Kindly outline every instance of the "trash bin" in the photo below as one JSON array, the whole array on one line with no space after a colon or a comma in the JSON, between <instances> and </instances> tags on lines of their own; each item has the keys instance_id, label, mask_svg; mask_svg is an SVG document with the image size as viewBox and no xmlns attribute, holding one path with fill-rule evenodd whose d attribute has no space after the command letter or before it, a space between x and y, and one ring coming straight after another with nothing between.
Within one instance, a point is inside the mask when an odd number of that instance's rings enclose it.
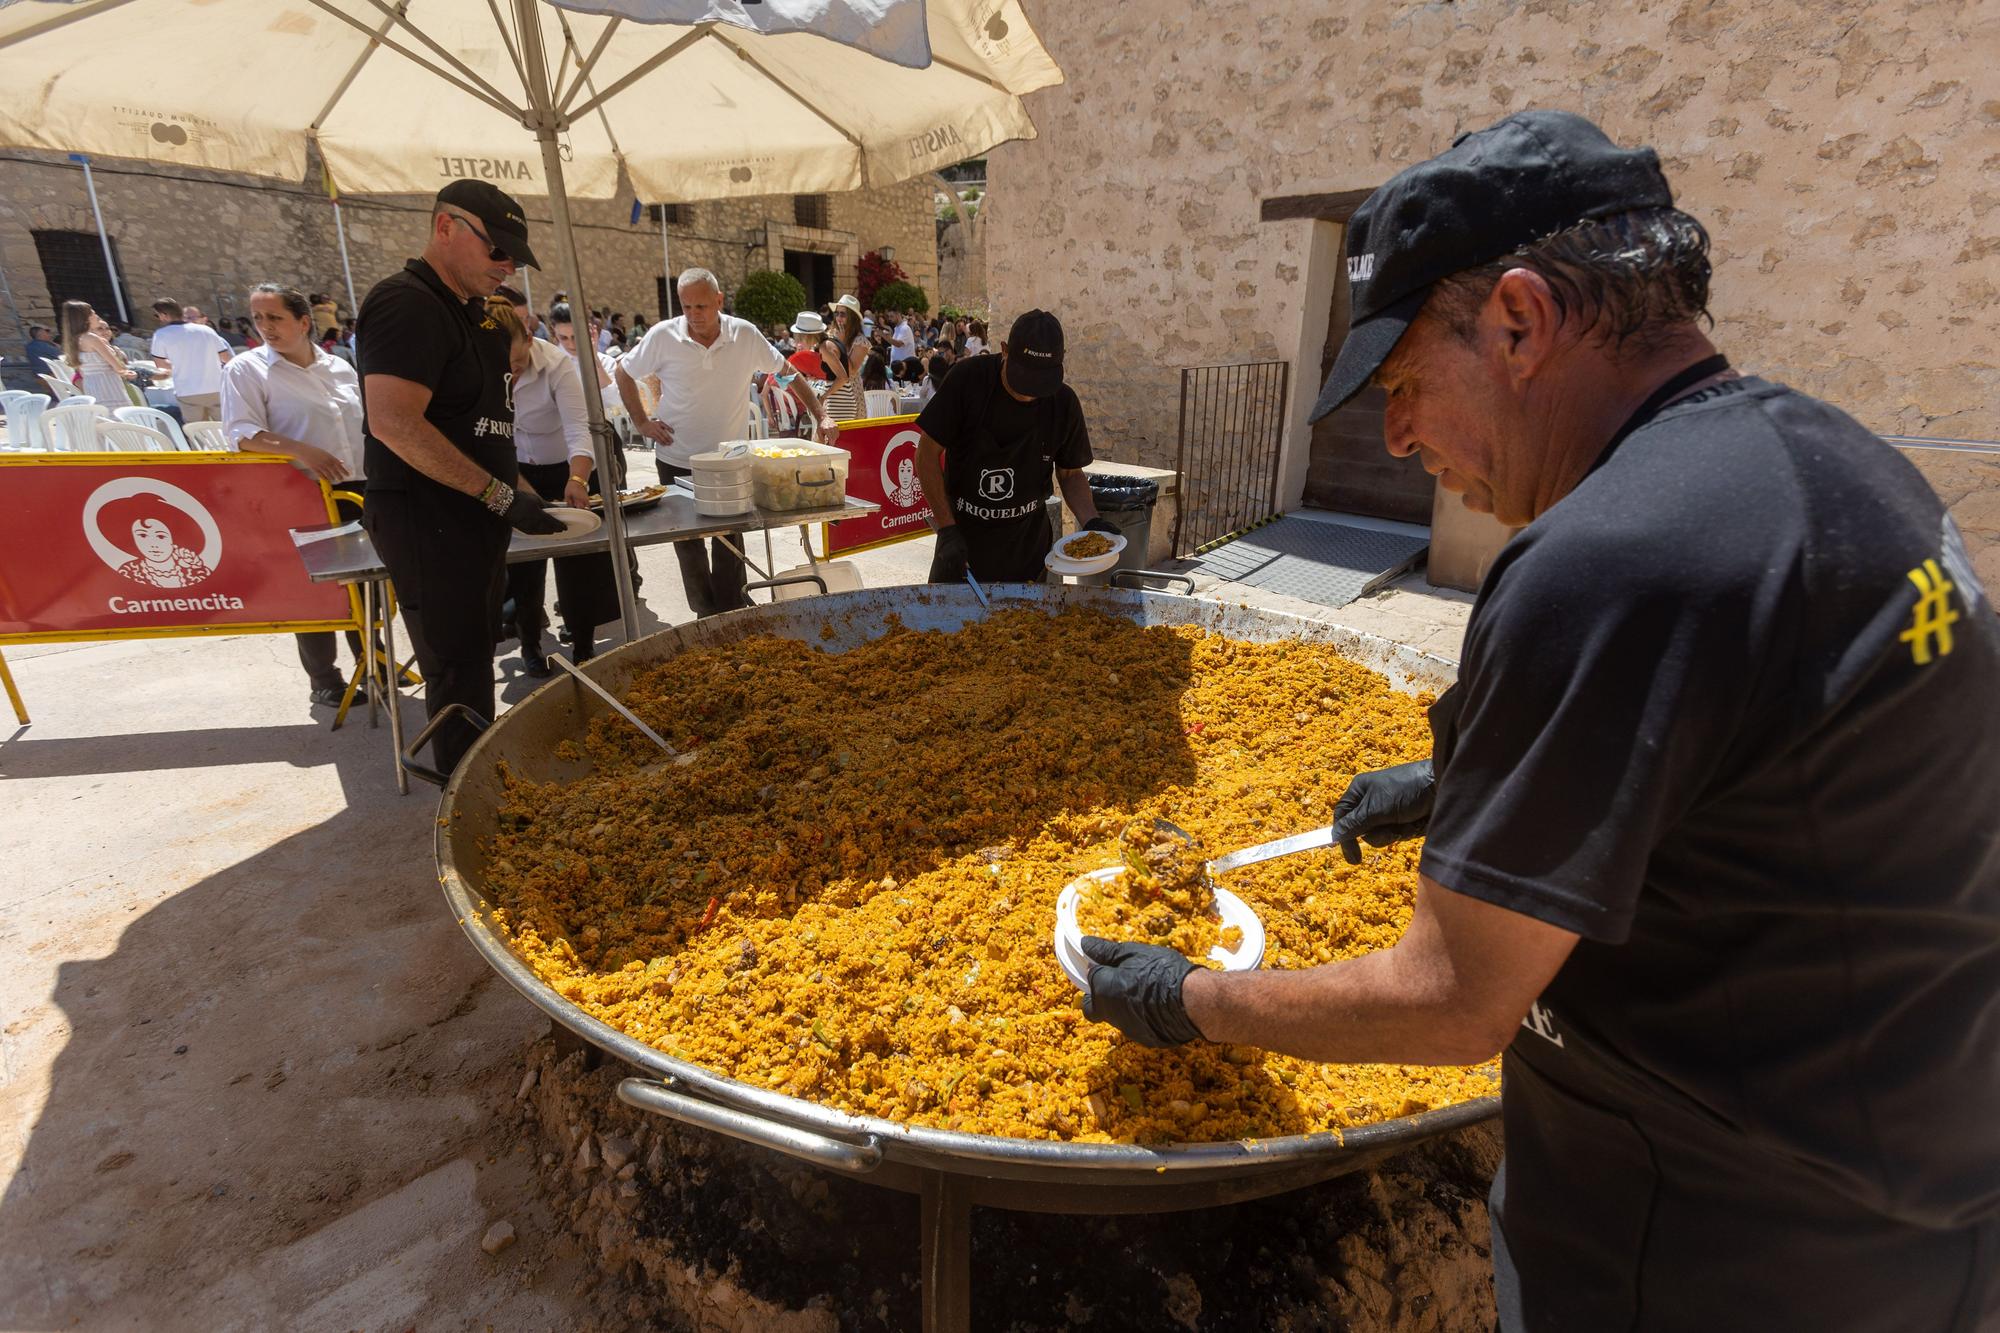
<instances>
[{"instance_id":1,"label":"trash bin","mask_svg":"<svg viewBox=\"0 0 2000 1333\"><path fill-rule=\"evenodd\" d=\"M1159 487L1155 479L1089 474L1087 478L1093 501L1100 516L1114 525L1128 542L1113 569L1143 569L1147 567L1151 518L1158 499Z\"/></svg>"}]
</instances>

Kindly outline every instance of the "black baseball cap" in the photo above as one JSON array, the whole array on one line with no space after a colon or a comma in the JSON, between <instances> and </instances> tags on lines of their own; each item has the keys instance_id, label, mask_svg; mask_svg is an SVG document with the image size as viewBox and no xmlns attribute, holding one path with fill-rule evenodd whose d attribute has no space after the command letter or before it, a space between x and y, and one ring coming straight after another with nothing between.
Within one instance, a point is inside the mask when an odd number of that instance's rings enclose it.
<instances>
[{"instance_id":1,"label":"black baseball cap","mask_svg":"<svg viewBox=\"0 0 2000 1333\"><path fill-rule=\"evenodd\" d=\"M539 265L528 243L527 225L521 205L511 196L484 180L461 179L452 182L439 191L435 200L436 205L449 205L470 214L477 220L492 242L518 264L539 269Z\"/></svg>"},{"instance_id":2,"label":"black baseball cap","mask_svg":"<svg viewBox=\"0 0 2000 1333\"><path fill-rule=\"evenodd\" d=\"M1352 293L1350 330L1309 418L1316 422L1360 391L1394 348L1440 279L1505 255L1583 221L1672 204L1671 191L1652 148L1619 149L1592 121L1566 111L1534 110L1514 114L1485 129L1461 135L1445 153L1401 171L1360 205L1347 226L1348 274Z\"/></svg>"},{"instance_id":3,"label":"black baseball cap","mask_svg":"<svg viewBox=\"0 0 2000 1333\"><path fill-rule=\"evenodd\" d=\"M1039 399L1053 394L1063 385L1064 336L1060 321L1051 313L1037 309L1024 313L1015 320L1006 341L1006 382L1014 392Z\"/></svg>"}]
</instances>

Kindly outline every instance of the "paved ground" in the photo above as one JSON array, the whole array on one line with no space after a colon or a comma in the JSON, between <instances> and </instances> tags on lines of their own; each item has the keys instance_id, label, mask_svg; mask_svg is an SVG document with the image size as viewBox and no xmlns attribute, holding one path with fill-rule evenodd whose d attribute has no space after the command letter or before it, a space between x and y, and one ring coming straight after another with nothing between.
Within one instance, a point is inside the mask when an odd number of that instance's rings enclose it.
<instances>
[{"instance_id":1,"label":"paved ground","mask_svg":"<svg viewBox=\"0 0 2000 1333\"><path fill-rule=\"evenodd\" d=\"M546 1024L478 961L441 905L429 853L435 794L395 795L385 729L370 730L361 711L338 733L312 708L288 637L55 645L8 652L35 723L0 735L5 871L0 889L0 1165L0 1328L574 1328L590 1324L589 1269L543 1213L508 1119L522 1049ZM1470 598L1427 593L1418 576L1328 617L1454 657ZM688 617L669 549L641 553L644 593L658 619ZM928 540L858 557L869 587L922 579ZM494 1257L481 1252L480 1235L505 1218L521 1239ZM533 687L511 655L501 662L506 701ZM1210 594L1280 606L1265 594L1220 584ZM795 537L780 539L779 564L798 560Z\"/></svg>"}]
</instances>

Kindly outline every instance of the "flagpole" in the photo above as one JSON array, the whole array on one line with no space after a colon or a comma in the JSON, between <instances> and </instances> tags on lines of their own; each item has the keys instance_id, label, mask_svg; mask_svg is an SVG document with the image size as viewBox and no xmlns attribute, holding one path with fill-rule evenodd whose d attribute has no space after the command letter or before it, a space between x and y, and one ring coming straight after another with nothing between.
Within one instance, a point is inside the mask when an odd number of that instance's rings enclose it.
<instances>
[{"instance_id":1,"label":"flagpole","mask_svg":"<svg viewBox=\"0 0 2000 1333\"><path fill-rule=\"evenodd\" d=\"M663 321L671 317L672 296L675 290L675 278L671 267L666 206L663 202L658 206L660 210L662 251L663 255L663 271L665 275L666 308L661 310L660 317Z\"/></svg>"},{"instance_id":2,"label":"flagpole","mask_svg":"<svg viewBox=\"0 0 2000 1333\"><path fill-rule=\"evenodd\" d=\"M101 211L88 156L83 154L69 154L71 160L81 165L103 252L111 285L118 308L120 321L127 324L131 322L125 298L119 278Z\"/></svg>"}]
</instances>

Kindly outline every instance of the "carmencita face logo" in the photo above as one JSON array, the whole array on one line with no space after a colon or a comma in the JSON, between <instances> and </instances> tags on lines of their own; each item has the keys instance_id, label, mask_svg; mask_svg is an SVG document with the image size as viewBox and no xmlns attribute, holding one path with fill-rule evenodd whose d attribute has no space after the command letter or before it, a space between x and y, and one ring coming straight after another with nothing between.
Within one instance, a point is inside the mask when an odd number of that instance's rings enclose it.
<instances>
[{"instance_id":1,"label":"carmencita face logo","mask_svg":"<svg viewBox=\"0 0 2000 1333\"><path fill-rule=\"evenodd\" d=\"M99 486L87 499L80 519L91 550L113 571L129 581L151 587L182 588L198 586L212 576L221 563L223 543L220 527L206 508L188 492L163 481L145 477L122 477Z\"/></svg>"}]
</instances>

